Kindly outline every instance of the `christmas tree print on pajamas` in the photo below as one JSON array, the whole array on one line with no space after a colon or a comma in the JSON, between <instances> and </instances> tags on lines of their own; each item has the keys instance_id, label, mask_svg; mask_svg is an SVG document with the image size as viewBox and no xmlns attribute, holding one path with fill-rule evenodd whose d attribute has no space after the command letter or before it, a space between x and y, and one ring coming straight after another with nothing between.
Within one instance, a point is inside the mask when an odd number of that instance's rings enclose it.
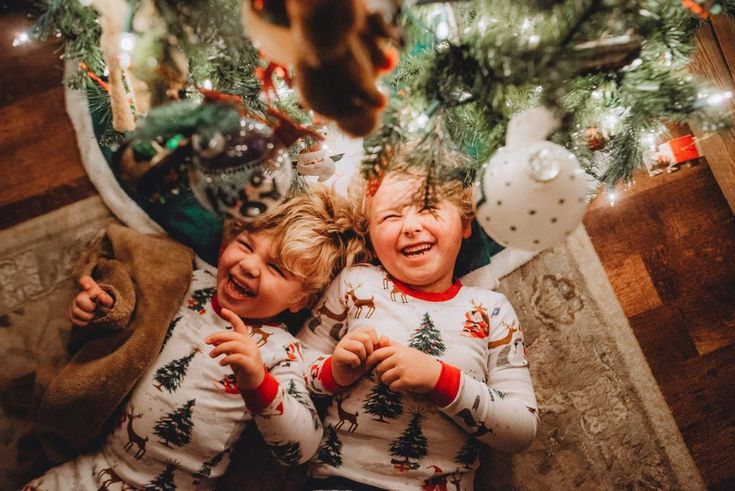
<instances>
[{"instance_id":1,"label":"christmas tree print on pajamas","mask_svg":"<svg viewBox=\"0 0 735 491\"><path fill-rule=\"evenodd\" d=\"M356 266L343 271L327 290L314 311L313 317L299 334L308 368L306 375L308 388L316 395L334 396L324 420L325 430L321 448L310 464L310 472L316 477L338 476L385 489L397 490L446 489L450 485L463 490L471 489L480 446L484 444L503 451L515 451L528 445L534 436L537 422L536 403L523 347L522 332L514 311L503 295L482 289L457 285L446 294L421 294L394 282L380 266ZM440 407L426 394L392 391L370 369L353 385L345 390L340 389L331 378L331 353L344 334L360 327L374 327L379 335L423 352L461 370L458 393L446 406ZM504 351L507 347L511 363L506 362ZM339 320L324 312L339 313ZM333 336L338 323L340 335Z\"/></svg>"},{"instance_id":2,"label":"christmas tree print on pajamas","mask_svg":"<svg viewBox=\"0 0 735 491\"><path fill-rule=\"evenodd\" d=\"M218 315L211 302L215 277L208 267L195 270L189 292L168 328L163 348L154 363L144 371L133 390L122 416L99 452L87 455L53 469L34 482L41 489L120 489L118 483L140 488L173 489L213 488L215 479L223 474L229 463L232 448L247 425L254 421L274 456L288 466L304 461L317 451L322 435L322 427L304 382L300 343L281 325L251 325L251 335L258 345L263 362L276 381L274 386L275 396L265 407L250 407L239 391L231 368L208 356L203 349L203 339L216 332L231 328L230 324Z\"/></svg>"}]
</instances>

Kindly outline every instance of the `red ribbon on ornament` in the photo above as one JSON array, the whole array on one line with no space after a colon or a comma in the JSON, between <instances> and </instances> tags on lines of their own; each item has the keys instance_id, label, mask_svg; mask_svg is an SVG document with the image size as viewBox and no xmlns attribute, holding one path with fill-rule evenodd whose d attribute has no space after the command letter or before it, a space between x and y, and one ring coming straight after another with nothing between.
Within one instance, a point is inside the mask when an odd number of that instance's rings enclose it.
<instances>
[{"instance_id":1,"label":"red ribbon on ornament","mask_svg":"<svg viewBox=\"0 0 735 491\"><path fill-rule=\"evenodd\" d=\"M298 124L293 121L284 113L270 106L266 107L266 112L273 120L269 120L251 111L244 104L243 96L241 96L199 87L198 91L204 95L206 101L229 104L237 108L241 115L254 119L271 127L279 140L287 147L291 146L294 142L303 137L308 136L318 141L322 141L324 137L314 130Z\"/></svg>"}]
</instances>

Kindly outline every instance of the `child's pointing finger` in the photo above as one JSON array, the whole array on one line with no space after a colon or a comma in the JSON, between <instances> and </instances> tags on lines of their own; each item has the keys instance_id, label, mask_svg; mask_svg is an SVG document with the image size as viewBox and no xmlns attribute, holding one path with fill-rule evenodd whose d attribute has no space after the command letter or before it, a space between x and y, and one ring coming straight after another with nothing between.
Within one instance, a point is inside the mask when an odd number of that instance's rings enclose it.
<instances>
[{"instance_id":1,"label":"child's pointing finger","mask_svg":"<svg viewBox=\"0 0 735 491\"><path fill-rule=\"evenodd\" d=\"M92 301L94 301L97 307L103 307L112 308L114 304L114 299L106 292L89 276L82 276L79 280L79 285L87 294Z\"/></svg>"},{"instance_id":2,"label":"child's pointing finger","mask_svg":"<svg viewBox=\"0 0 735 491\"><path fill-rule=\"evenodd\" d=\"M220 331L209 336L204 339L204 342L207 344L216 345L215 346L228 341L237 341L244 344L249 344L253 342L249 335L235 332L231 331Z\"/></svg>"},{"instance_id":3,"label":"child's pointing finger","mask_svg":"<svg viewBox=\"0 0 735 491\"><path fill-rule=\"evenodd\" d=\"M89 276L86 275L79 278L78 283L81 289L86 290L90 289L95 286L96 286L96 282Z\"/></svg>"},{"instance_id":4,"label":"child's pointing finger","mask_svg":"<svg viewBox=\"0 0 735 491\"><path fill-rule=\"evenodd\" d=\"M221 308L221 316L230 323L235 331L242 334L249 335L248 330L241 318L233 312L225 308Z\"/></svg>"}]
</instances>

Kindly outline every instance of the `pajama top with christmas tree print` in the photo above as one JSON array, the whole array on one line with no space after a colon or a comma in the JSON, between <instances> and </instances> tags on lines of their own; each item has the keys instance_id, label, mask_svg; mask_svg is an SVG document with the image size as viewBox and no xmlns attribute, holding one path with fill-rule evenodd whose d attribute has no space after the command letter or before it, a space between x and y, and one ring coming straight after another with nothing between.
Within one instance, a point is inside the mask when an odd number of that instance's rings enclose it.
<instances>
[{"instance_id":1,"label":"pajama top with christmas tree print","mask_svg":"<svg viewBox=\"0 0 735 491\"><path fill-rule=\"evenodd\" d=\"M245 427L253 420L274 455L285 464L293 465L307 461L317 449L322 436L322 427L303 379L304 370L299 342L281 325L247 325L260 350L262 359L270 374L257 390L240 394L231 367L221 365L207 354L213 347L204 344L204 338L216 332L233 327L217 314L214 301L216 270L201 264L202 269L195 270L189 291L170 326L160 355L138 381L119 421L100 452L84 456L49 471L34 482L41 489L97 489L119 480L136 487L160 489L214 489L214 479L224 474L230 459L230 453Z\"/></svg>"},{"instance_id":2,"label":"pajama top with christmas tree print","mask_svg":"<svg viewBox=\"0 0 735 491\"><path fill-rule=\"evenodd\" d=\"M527 447L534 438L537 424L536 403L523 342L521 327L512 307L502 294L456 283L444 293L423 293L393 280L382 267L365 265L345 269L335 280L315 307L312 318L298 335L304 349L307 384L313 393L334 396L325 419L322 446L310 464L310 472L315 477L339 476L384 489L401 490L471 489L481 442L502 451L518 451ZM391 341L415 348L443 362L441 380L432 394L396 393L380 382L371 370L352 386L343 391L332 379L330 356L339 340L348 332L360 327L374 327L380 336L388 336ZM441 408L436 400L445 400Z\"/></svg>"}]
</instances>

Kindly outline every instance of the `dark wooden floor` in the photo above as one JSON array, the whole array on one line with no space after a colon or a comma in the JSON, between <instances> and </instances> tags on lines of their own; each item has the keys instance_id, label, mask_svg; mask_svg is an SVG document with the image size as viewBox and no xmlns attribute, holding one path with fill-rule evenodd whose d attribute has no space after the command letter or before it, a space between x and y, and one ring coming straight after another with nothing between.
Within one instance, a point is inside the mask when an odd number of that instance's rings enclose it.
<instances>
[{"instance_id":1,"label":"dark wooden floor","mask_svg":"<svg viewBox=\"0 0 735 491\"><path fill-rule=\"evenodd\" d=\"M617 204L611 208L605 196L598 196L585 217L585 225L670 409L705 480L712 489L735 489L735 309L735 219L707 165L703 164L673 173L650 177L641 174L629 190L620 192Z\"/></svg>"},{"instance_id":2,"label":"dark wooden floor","mask_svg":"<svg viewBox=\"0 0 735 491\"><path fill-rule=\"evenodd\" d=\"M622 192L617 205L611 208L603 197L593 203L584 222L668 404L707 484L713 489L735 489L735 271L735 222L706 164L653 178L642 176L631 190ZM0 230L95 193L81 166L73 131L64 111L61 64L52 42L11 48L12 39L31 23L23 15L0 10L0 117L0 159L4 182L0 190Z\"/></svg>"},{"instance_id":3,"label":"dark wooden floor","mask_svg":"<svg viewBox=\"0 0 735 491\"><path fill-rule=\"evenodd\" d=\"M56 44L52 42L27 44L12 48L13 39L31 25L31 20L19 13L0 11L0 128L0 153L3 184L0 188L0 229L94 194L94 190L81 165L74 133L64 107L63 87L61 83L63 63L59 58Z\"/></svg>"}]
</instances>

